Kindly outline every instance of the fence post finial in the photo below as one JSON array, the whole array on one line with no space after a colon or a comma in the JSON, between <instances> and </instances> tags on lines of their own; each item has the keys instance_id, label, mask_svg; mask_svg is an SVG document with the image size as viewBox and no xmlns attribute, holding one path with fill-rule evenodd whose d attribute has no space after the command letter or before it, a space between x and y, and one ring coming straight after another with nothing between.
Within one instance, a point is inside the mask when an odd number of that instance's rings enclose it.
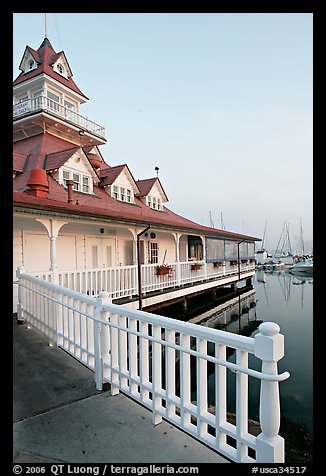
<instances>
[{"instance_id":1,"label":"fence post finial","mask_svg":"<svg viewBox=\"0 0 326 476\"><path fill-rule=\"evenodd\" d=\"M261 379L260 406L260 423L262 432L258 435L256 443L256 459L257 463L280 463L284 462L284 439L278 434L280 425L280 410L279 387L278 381L272 381ZM277 363L284 355L284 336L279 333L280 329L277 323L269 322L264 322L259 327L259 332L255 337L255 356L262 360L262 372L266 374L278 375Z\"/></svg>"}]
</instances>

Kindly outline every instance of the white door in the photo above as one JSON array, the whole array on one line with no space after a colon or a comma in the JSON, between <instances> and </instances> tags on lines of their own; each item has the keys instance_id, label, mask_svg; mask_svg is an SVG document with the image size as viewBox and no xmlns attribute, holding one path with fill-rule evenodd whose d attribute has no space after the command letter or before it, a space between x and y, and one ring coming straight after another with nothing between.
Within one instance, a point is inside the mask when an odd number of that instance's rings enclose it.
<instances>
[{"instance_id":1,"label":"white door","mask_svg":"<svg viewBox=\"0 0 326 476\"><path fill-rule=\"evenodd\" d=\"M105 268L115 266L115 240L107 238L98 238L88 237L86 244L86 260L87 268Z\"/></svg>"}]
</instances>

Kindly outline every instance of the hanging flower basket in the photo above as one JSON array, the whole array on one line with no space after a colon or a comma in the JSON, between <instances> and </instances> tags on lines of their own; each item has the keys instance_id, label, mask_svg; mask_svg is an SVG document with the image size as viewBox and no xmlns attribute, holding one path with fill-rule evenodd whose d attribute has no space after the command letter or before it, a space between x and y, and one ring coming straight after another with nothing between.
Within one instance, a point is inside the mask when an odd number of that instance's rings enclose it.
<instances>
[{"instance_id":1,"label":"hanging flower basket","mask_svg":"<svg viewBox=\"0 0 326 476\"><path fill-rule=\"evenodd\" d=\"M222 267L224 264L223 262L214 262L213 264L214 268Z\"/></svg>"},{"instance_id":2,"label":"hanging flower basket","mask_svg":"<svg viewBox=\"0 0 326 476\"><path fill-rule=\"evenodd\" d=\"M172 269L170 265L168 265L162 264L164 265L160 265L156 266L155 271L156 269L156 275L166 275L170 273L171 269Z\"/></svg>"},{"instance_id":3,"label":"hanging flower basket","mask_svg":"<svg viewBox=\"0 0 326 476\"><path fill-rule=\"evenodd\" d=\"M191 270L197 270L201 269L202 265L203 264L195 263L191 265Z\"/></svg>"}]
</instances>

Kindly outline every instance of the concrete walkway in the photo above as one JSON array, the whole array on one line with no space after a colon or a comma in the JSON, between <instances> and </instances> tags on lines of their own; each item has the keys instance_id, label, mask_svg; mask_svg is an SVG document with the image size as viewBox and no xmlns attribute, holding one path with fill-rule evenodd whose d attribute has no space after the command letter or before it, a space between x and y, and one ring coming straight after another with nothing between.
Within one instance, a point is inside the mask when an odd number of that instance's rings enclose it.
<instances>
[{"instance_id":1,"label":"concrete walkway","mask_svg":"<svg viewBox=\"0 0 326 476\"><path fill-rule=\"evenodd\" d=\"M72 463L229 463L224 458L164 420L157 426L153 425L151 412L122 394L111 396L109 391L100 392L96 390L93 373L61 349L49 346L46 338L35 329L28 329L26 324L19 325L14 317L13 328L13 420L13 463L43 463L47 462Z\"/></svg>"}]
</instances>

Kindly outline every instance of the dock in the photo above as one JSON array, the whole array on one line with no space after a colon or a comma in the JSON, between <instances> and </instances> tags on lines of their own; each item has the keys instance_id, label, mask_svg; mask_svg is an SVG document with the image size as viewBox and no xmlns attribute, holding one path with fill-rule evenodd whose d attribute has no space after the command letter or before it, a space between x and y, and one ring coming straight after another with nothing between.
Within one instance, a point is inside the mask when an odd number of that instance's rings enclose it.
<instances>
[{"instance_id":1,"label":"dock","mask_svg":"<svg viewBox=\"0 0 326 476\"><path fill-rule=\"evenodd\" d=\"M135 463L171 463L228 463L229 461L214 451L164 420L154 427L151 412L121 393L112 397L110 390L98 391L95 386L93 372L57 346L49 346L48 341L40 332L23 324L18 324L14 314L13 325L13 463Z\"/></svg>"}]
</instances>

